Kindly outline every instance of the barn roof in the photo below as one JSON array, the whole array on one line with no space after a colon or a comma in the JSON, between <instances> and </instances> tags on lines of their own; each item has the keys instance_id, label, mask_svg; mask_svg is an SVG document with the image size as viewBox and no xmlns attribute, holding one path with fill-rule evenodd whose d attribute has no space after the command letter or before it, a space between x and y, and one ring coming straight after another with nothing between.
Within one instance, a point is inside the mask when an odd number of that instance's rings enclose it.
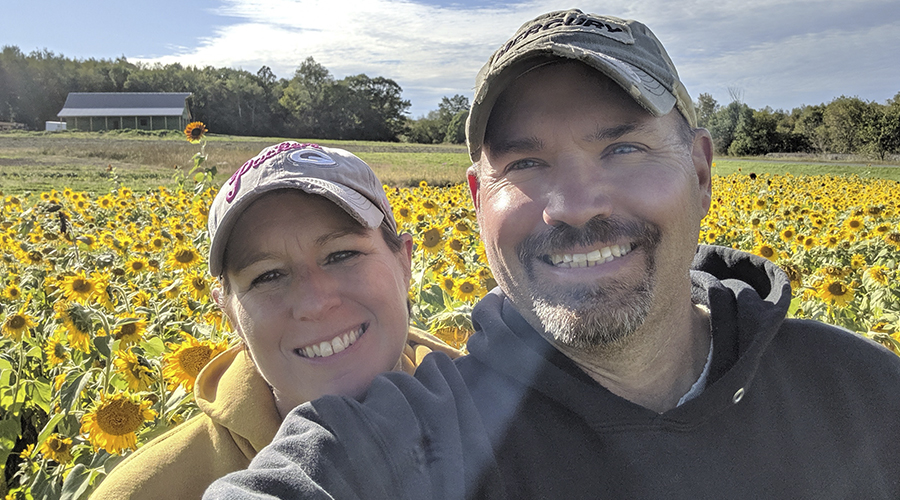
<instances>
[{"instance_id":1,"label":"barn roof","mask_svg":"<svg viewBox=\"0 0 900 500\"><path fill-rule=\"evenodd\" d=\"M63 108L56 116L62 117L117 116L181 116L186 106L185 99L192 93L146 93L142 92L92 93L70 92Z\"/></svg>"}]
</instances>

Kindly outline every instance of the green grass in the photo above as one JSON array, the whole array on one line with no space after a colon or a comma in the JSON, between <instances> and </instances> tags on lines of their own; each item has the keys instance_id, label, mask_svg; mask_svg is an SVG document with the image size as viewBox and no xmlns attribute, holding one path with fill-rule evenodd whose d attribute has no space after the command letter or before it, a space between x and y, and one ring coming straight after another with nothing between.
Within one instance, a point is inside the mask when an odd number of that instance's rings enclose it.
<instances>
[{"instance_id":1,"label":"green grass","mask_svg":"<svg viewBox=\"0 0 900 500\"><path fill-rule=\"evenodd\" d=\"M101 133L77 132L52 133L19 131L0 133L0 190L5 194L70 189L103 194L116 186L116 181L137 191L153 189L159 186L176 187L176 169L184 170L192 165L191 159L200 147L186 142L180 132L148 132L131 130ZM369 164L385 184L392 186L413 186L424 180L433 185L445 185L463 182L470 163L464 145L430 145L358 141L292 139L302 142L313 142L327 146L343 148L356 154ZM900 169L896 166L836 163L832 162L811 163L746 159L716 158L713 174L725 176L737 172L745 174L756 173L807 175L824 174L883 178L900 181ZM264 148L287 139L209 135L206 151L209 156L206 166L216 166L218 173L216 180L224 183L237 168Z\"/></svg>"},{"instance_id":2,"label":"green grass","mask_svg":"<svg viewBox=\"0 0 900 500\"><path fill-rule=\"evenodd\" d=\"M881 178L900 182L900 167L888 165L854 164L850 165L839 163L802 163L798 162L743 160L716 158L714 162L713 175L726 176L733 173L740 173L749 175L750 173L765 174L820 175L846 176L855 175L862 177Z\"/></svg>"}]
</instances>

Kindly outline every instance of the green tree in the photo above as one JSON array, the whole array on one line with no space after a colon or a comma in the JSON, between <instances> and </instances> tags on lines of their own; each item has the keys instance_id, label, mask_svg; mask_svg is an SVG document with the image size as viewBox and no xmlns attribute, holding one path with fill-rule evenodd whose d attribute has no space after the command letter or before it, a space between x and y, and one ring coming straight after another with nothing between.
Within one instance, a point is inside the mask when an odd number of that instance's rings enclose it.
<instances>
[{"instance_id":1,"label":"green tree","mask_svg":"<svg viewBox=\"0 0 900 500\"><path fill-rule=\"evenodd\" d=\"M721 154L728 154L731 144L735 141L736 135L739 129L746 135L752 126L753 112L751 108L745 104L735 100L726 106L718 109L709 119L708 128L713 138L716 151Z\"/></svg>"},{"instance_id":2,"label":"green tree","mask_svg":"<svg viewBox=\"0 0 900 500\"><path fill-rule=\"evenodd\" d=\"M865 149L871 154L883 161L888 154L900 154L900 93L898 93L884 105L872 103L865 121L865 126L861 132L861 137L865 144Z\"/></svg>"},{"instance_id":3,"label":"green tree","mask_svg":"<svg viewBox=\"0 0 900 500\"><path fill-rule=\"evenodd\" d=\"M861 132L864 126L864 119L868 113L868 104L857 97L840 96L826 105L823 115L823 122L828 140L828 150L835 153L855 153L862 150L862 143Z\"/></svg>"},{"instance_id":4,"label":"green tree","mask_svg":"<svg viewBox=\"0 0 900 500\"><path fill-rule=\"evenodd\" d=\"M466 140L466 133L465 131L466 123L469 113L469 109L465 109L458 112L450 121L447 128L444 141L454 144L463 144Z\"/></svg>"},{"instance_id":5,"label":"green tree","mask_svg":"<svg viewBox=\"0 0 900 500\"><path fill-rule=\"evenodd\" d=\"M698 126L704 128L708 128L710 120L719 108L717 101L708 92L699 94L697 103L695 104L698 122Z\"/></svg>"}]
</instances>

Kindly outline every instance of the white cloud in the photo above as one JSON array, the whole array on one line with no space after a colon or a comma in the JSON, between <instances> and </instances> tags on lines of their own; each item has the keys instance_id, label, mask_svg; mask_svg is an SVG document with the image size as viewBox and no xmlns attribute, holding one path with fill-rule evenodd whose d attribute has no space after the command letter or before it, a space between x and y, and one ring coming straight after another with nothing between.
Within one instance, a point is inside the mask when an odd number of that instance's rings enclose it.
<instances>
[{"instance_id":1,"label":"white cloud","mask_svg":"<svg viewBox=\"0 0 900 500\"><path fill-rule=\"evenodd\" d=\"M845 2L763 0L748 6L745 0L687 1L676 4L664 0L591 2L581 10L638 19L650 26L666 46L691 92L711 92L720 102L727 99L727 86L740 87L751 106L789 107L823 102L842 94L882 100L900 91L898 71L893 48L900 45L900 21L890 14L894 0L861 0ZM562 7L554 1L535 0L494 7L434 6L401 0L229 0L217 13L236 19L235 24L219 27L212 37L199 40L196 47L146 62L241 67L252 72L268 64L279 77L289 78L305 57L312 56L338 77L361 73L395 79L404 90L404 97L411 100L413 117L435 108L442 96L460 93L471 97L475 74L492 52L529 18Z\"/></svg>"}]
</instances>

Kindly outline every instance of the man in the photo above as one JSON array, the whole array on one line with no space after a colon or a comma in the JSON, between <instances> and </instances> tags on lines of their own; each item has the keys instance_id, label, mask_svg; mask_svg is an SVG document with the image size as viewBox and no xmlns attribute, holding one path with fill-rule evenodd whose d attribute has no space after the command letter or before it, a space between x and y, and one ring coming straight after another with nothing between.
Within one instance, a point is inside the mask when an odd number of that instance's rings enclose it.
<instances>
[{"instance_id":1,"label":"man","mask_svg":"<svg viewBox=\"0 0 900 500\"><path fill-rule=\"evenodd\" d=\"M414 379L395 375L378 377L362 402L327 397L296 409L285 422L271 448L261 453L248 471L230 476L207 491L209 498L233 498L261 493L282 496L365 498L900 498L900 431L895 421L900 407L900 359L883 348L842 329L815 322L784 319L791 297L787 275L766 260L726 248L697 246L700 221L710 207L712 143L707 131L697 128L692 103L661 43L643 24L571 10L550 13L525 24L491 59L479 74L466 134L473 165L468 177L490 266L499 285L476 306L472 317L479 331L467 344L471 355L452 362L436 355L421 365Z\"/></svg>"}]
</instances>

